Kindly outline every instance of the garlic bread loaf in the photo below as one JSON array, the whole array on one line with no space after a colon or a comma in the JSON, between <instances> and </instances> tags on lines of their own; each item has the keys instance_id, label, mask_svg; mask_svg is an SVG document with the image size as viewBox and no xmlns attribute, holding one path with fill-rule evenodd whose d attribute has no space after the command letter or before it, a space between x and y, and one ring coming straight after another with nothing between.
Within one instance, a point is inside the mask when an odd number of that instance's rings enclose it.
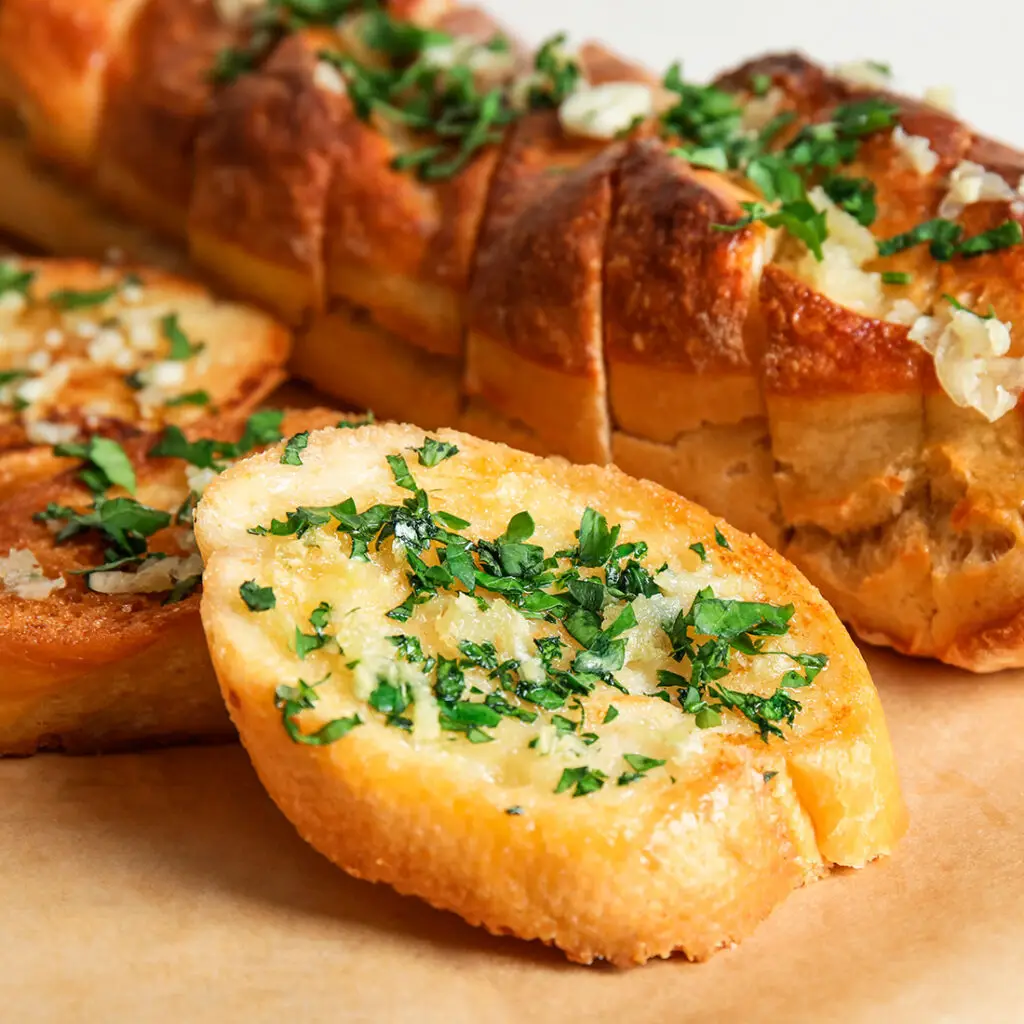
<instances>
[{"instance_id":1,"label":"garlic bread loaf","mask_svg":"<svg viewBox=\"0 0 1024 1024\"><path fill-rule=\"evenodd\" d=\"M327 4L252 0L7 0L0 11L0 227L57 252L100 254L111 244L166 265L190 260L214 281L263 305L297 328L292 372L348 404L427 427L454 426L535 452L616 465L682 492L793 557L863 637L981 671L1024 663L1017 619L1024 588L1014 494L996 484L1019 445L1024 352L1015 336L1024 218L1020 189L1024 156L977 133L938 104L901 96L880 68L866 64L827 69L797 53L769 54L722 74L711 86L687 81L678 64L656 75L592 43L577 48L557 33L529 54L481 9L431 0Z\"/></svg>"},{"instance_id":2,"label":"garlic bread loaf","mask_svg":"<svg viewBox=\"0 0 1024 1024\"><path fill-rule=\"evenodd\" d=\"M291 341L286 330L270 317L251 307L219 300L194 282L149 269L97 265L86 261L12 259L0 263L0 500L31 481L49 478L61 470L60 447L76 445L88 434L123 439L170 424L185 427L219 415L231 417L252 408L282 380Z\"/></svg>"},{"instance_id":3,"label":"garlic bread loaf","mask_svg":"<svg viewBox=\"0 0 1024 1024\"><path fill-rule=\"evenodd\" d=\"M553 943L577 962L604 958L624 966L681 950L697 960L746 935L788 892L840 865L859 866L890 852L905 828L905 816L879 700L856 647L816 590L774 551L655 484L633 480L613 468L583 467L526 454L458 432L378 425L313 433L293 460L281 445L239 463L210 484L196 513L196 536L206 564L201 613L224 698L262 782L305 839L349 873L419 896L492 931Z\"/></svg>"},{"instance_id":4,"label":"garlic bread loaf","mask_svg":"<svg viewBox=\"0 0 1024 1024\"><path fill-rule=\"evenodd\" d=\"M322 409L287 413L262 409L244 421L237 417L205 422L201 428L171 425L161 434L148 434L122 444L98 434L61 450L75 468L23 489L0 504L0 725L0 755L29 754L39 749L86 753L150 744L227 738L233 735L214 681L199 618L199 594L202 566L192 535L191 512L206 483L232 461L283 436L304 436L302 432L339 422L339 414Z\"/></svg>"}]
</instances>

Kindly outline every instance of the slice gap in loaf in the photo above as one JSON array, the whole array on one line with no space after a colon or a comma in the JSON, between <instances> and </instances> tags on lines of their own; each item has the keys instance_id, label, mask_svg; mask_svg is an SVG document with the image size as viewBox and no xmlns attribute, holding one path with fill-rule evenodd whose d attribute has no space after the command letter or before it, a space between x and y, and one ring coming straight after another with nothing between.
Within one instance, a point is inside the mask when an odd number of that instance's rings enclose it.
<instances>
[{"instance_id":1,"label":"slice gap in loaf","mask_svg":"<svg viewBox=\"0 0 1024 1024\"><path fill-rule=\"evenodd\" d=\"M314 433L297 461L284 464L280 446L237 465L211 484L197 512L197 538L207 564L202 612L214 663L232 718L269 793L306 839L348 872L419 896L490 930L555 943L574 960L630 964L679 950L696 959L746 935L789 892L837 864L859 866L891 850L906 825L881 708L860 655L826 603L783 558L676 495L618 472L535 457L455 432L377 425Z\"/></svg>"}]
</instances>

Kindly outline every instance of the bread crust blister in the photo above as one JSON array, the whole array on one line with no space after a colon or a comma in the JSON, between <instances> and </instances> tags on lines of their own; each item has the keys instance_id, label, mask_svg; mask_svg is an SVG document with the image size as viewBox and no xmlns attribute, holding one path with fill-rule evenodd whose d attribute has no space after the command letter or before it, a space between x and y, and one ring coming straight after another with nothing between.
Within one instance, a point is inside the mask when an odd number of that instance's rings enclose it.
<instances>
[{"instance_id":1,"label":"bread crust blister","mask_svg":"<svg viewBox=\"0 0 1024 1024\"><path fill-rule=\"evenodd\" d=\"M299 465L282 465L280 447L234 468L210 486L197 514L197 537L207 564L202 616L225 699L262 782L304 837L348 872L419 896L494 932L551 942L582 963L602 957L622 966L680 950L698 959L745 935L785 894L838 864L860 865L890 850L905 824L880 707L858 652L817 592L763 543L726 527L675 494L615 471L538 458L448 430L432 436L459 451L426 467L412 453L427 441L419 428L389 425L314 433ZM524 508L534 513L534 541L549 551L570 546L587 505L623 526L620 542L647 540L651 567L667 559L666 588L675 577L752 600L795 604L791 631L777 643L827 653L829 667L799 694L804 705L792 729L766 743L746 720L725 711L723 727L698 730L680 709L657 699L653 668L661 655L628 655L620 675L629 693L603 683L559 713L586 721L587 736L548 743L550 713L462 661L469 706L494 688L527 718L505 717L471 742L467 731L446 732L445 705L429 669L426 686L408 675L415 701L396 712L394 691L405 679L396 641L414 661L419 654L460 659L459 640L494 641L498 660L514 655L522 673L533 655L517 639L556 632L573 650L573 641L549 621L522 618L493 591L477 589L489 609L444 590L400 621L383 613L408 591L405 558L388 539L368 545L367 562L349 558L350 540L330 523L295 536L270 526L286 522L297 507L324 508L352 498L356 512L409 499L409 485L427 489L430 507L470 521L473 536L497 537ZM605 770L607 782L574 798L560 773L581 764ZM664 759L642 777L615 783L623 751ZM727 680L739 688L767 685L757 666L742 659ZM257 611L239 595L243 584L272 590L276 607ZM400 471L384 459L404 456L415 482L399 486ZM313 686L291 705L299 677ZM297 632L310 634L300 659ZM705 564L689 546L704 543ZM660 651L656 617L650 642Z\"/></svg>"}]
</instances>

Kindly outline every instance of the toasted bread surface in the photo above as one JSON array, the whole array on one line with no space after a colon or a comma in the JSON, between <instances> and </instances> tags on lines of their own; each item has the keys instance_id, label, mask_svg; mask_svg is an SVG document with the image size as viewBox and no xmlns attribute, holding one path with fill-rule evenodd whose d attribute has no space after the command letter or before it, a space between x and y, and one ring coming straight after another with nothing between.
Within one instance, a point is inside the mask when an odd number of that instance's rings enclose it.
<instances>
[{"instance_id":1,"label":"toasted bread surface","mask_svg":"<svg viewBox=\"0 0 1024 1024\"><path fill-rule=\"evenodd\" d=\"M731 529L672 493L609 468L571 466L443 430L430 441L416 427L370 426L312 434L300 465L282 465L280 447L241 463L210 485L197 513L197 537L207 565L202 614L224 697L264 785L304 837L346 870L418 896L495 931L552 942L583 963L600 957L624 965L679 950L697 959L745 935L786 893L837 864L860 865L892 849L906 823L880 706L858 651L816 591L763 543ZM713 591L729 608L789 604L786 635L772 637L770 650L826 654L828 666L798 693L803 708L767 742L748 718L723 708L717 727L658 697L659 669L688 673L690 663L674 660L664 627ZM593 589L628 556L611 548L644 540L632 572L654 572L647 596L612 596L593 620L622 644L580 640L580 616L524 615L507 599L532 543L575 572L532 589L534 602L583 583ZM465 538L497 538L492 573L476 575L476 598L444 574L422 517L436 515ZM775 686L791 659L781 654L741 655L734 650L725 684L763 693ZM582 668L594 650L621 651L621 664L601 681ZM360 531L366 509L376 509L361 556L344 531ZM459 543L446 532L434 536L454 571ZM274 608L252 611L252 587L274 594ZM409 572L434 581L410 600ZM562 661L578 678L565 690ZM406 527L419 517L421 534L416 541Z\"/></svg>"},{"instance_id":2,"label":"toasted bread surface","mask_svg":"<svg viewBox=\"0 0 1024 1024\"><path fill-rule=\"evenodd\" d=\"M4 373L0 411L0 496L53 469L51 447L75 441L88 432L123 438L168 423L183 425L251 408L281 380L290 345L288 332L267 316L249 307L218 300L197 283L158 271L99 265L82 260L11 260L3 266L14 283L3 295L0 373Z\"/></svg>"},{"instance_id":3,"label":"toasted bread surface","mask_svg":"<svg viewBox=\"0 0 1024 1024\"><path fill-rule=\"evenodd\" d=\"M430 426L463 424L526 448L602 463L629 449L631 462L781 544L828 592L842 615L865 636L974 667L1024 663L1024 647L1011 647L1018 611L1015 497L995 485L996 452L1016 445L1013 422L986 423L933 372L925 319L948 322L947 298L1011 326L1020 322L1020 152L980 136L946 110L898 95L877 76L829 70L796 53L767 55L721 75L710 90L670 75L661 80L595 43L571 52L556 38L536 54L494 43L495 23L480 9L412 0L325 23L316 12L257 36L261 15L210 0L118 0L113 3L10 0L0 10L0 97L5 105L0 161L8 185L0 199L0 225L54 250L101 254L109 244L165 262L182 258L74 193L85 188L114 200L136 220L180 238L207 275L304 329L295 370L346 401ZM568 118L568 107L598 85L611 112L650 86L645 112L602 132ZM937 259L928 239L912 234L929 224L1002 243ZM782 155L805 205L795 220L770 209L792 190L771 162ZM52 467L19 454L0 479L41 477ZM743 466L734 446L747 435L760 439L749 460L757 472L730 476L721 465ZM1009 382L1015 400L1021 382L998 354L991 372ZM828 229L820 254L806 242L817 223ZM63 188L39 157L55 161L73 184ZM439 98L450 75L464 103ZM884 594L905 595L894 624ZM890 391L904 371L921 384ZM1024 343L1014 335L1007 356L1020 359Z\"/></svg>"},{"instance_id":4,"label":"toasted bread surface","mask_svg":"<svg viewBox=\"0 0 1024 1024\"><path fill-rule=\"evenodd\" d=\"M109 539L89 529L64 542L57 532L66 522L65 518L35 519L53 505L87 513L94 497L72 469L30 486L0 504L0 563L7 571L0 583L0 649L5 667L0 686L0 754L28 754L43 748L85 753L149 744L228 738L232 733L216 689L198 617L198 580L180 599L169 602L170 582L149 592L102 590L111 574L91 575L84 571L103 564ZM183 581L202 571L189 524L177 515L202 476L182 458L150 455L159 436L150 434L125 443L137 482L132 499L167 514L168 524L150 536L147 550L179 559ZM285 414L278 431L285 436L339 422L340 414L323 408ZM241 417L213 420L187 430L190 440L206 437L237 442L245 431ZM36 589L11 575L9 559L23 560L29 552ZM111 500L129 497L126 491L116 487L105 494Z\"/></svg>"}]
</instances>

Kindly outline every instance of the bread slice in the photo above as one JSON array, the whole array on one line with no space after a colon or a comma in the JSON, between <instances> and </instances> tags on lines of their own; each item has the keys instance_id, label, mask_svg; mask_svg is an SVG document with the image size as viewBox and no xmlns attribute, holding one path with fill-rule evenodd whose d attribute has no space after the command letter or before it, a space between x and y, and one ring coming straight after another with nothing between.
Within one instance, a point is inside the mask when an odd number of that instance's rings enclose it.
<instances>
[{"instance_id":1,"label":"bread slice","mask_svg":"<svg viewBox=\"0 0 1024 1024\"><path fill-rule=\"evenodd\" d=\"M278 323L256 309L216 299L204 287L159 271L99 265L82 260L8 260L2 267L8 281L0 298L0 443L0 497L26 482L56 473L51 447L75 441L88 433L123 438L170 423L184 425L251 409L282 380L291 338Z\"/></svg>"},{"instance_id":2,"label":"bread slice","mask_svg":"<svg viewBox=\"0 0 1024 1024\"><path fill-rule=\"evenodd\" d=\"M172 576L153 582L154 592L132 592L133 577L126 573L75 575L105 562L105 541L93 530L65 542L58 541L62 520L38 521L33 517L53 505L88 511L93 498L73 470L25 489L0 505L0 655L5 669L0 676L0 755L32 753L40 749L87 753L159 743L224 739L233 735L215 684L200 624L198 589L187 589L190 578L201 569L188 521L175 521L192 488L199 488L210 472L188 464L183 458L150 456L158 436L149 434L125 445L136 475L136 501L168 513L172 523L152 534L147 549L172 556L175 576L181 581L180 595L171 590ZM339 414L322 408L286 414L276 433L286 436L338 422ZM241 419L215 421L186 431L190 440L204 437L237 442L245 431ZM106 495L112 499L128 497L126 491L114 487Z\"/></svg>"},{"instance_id":3,"label":"bread slice","mask_svg":"<svg viewBox=\"0 0 1024 1024\"><path fill-rule=\"evenodd\" d=\"M409 425L313 433L298 465L283 465L280 446L247 460L212 482L197 512L197 538L207 566L202 614L223 695L265 788L305 838L348 872L419 896L492 931L553 943L578 962L604 958L622 966L681 950L696 959L745 936L788 892L839 865L860 866L892 849L906 824L881 706L858 651L820 595L779 555L676 495L610 468L571 466L446 430L431 438ZM775 697L774 721L758 718L751 692ZM727 648L731 634L734 648L704 687L699 674ZM735 710L699 707L700 690L714 706L719 685ZM709 646L685 655L690 620ZM454 576L478 583L472 597ZM695 686L684 711L685 676Z\"/></svg>"},{"instance_id":4,"label":"bread slice","mask_svg":"<svg viewBox=\"0 0 1024 1024\"><path fill-rule=\"evenodd\" d=\"M529 447L551 448L578 462L608 463L611 458L610 422L604 361L603 280L606 242L613 205L613 183L623 147L574 135L564 129L557 111L545 110L523 116L511 129L496 169L476 251L467 315L466 391L503 419L527 428L537 436ZM616 81L651 83L649 72L591 43L579 52L580 74L593 86ZM492 435L504 440L507 426Z\"/></svg>"}]
</instances>

